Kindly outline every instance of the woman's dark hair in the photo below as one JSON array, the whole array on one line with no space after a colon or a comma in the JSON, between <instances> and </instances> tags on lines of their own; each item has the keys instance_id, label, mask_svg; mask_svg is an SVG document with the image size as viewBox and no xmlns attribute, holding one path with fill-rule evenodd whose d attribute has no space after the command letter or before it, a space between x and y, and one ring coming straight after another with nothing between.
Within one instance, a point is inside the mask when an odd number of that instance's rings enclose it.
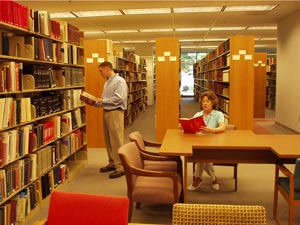
<instances>
[{"instance_id":1,"label":"woman's dark hair","mask_svg":"<svg viewBox=\"0 0 300 225\"><path fill-rule=\"evenodd\" d=\"M204 91L206 92L202 92L200 96L200 102L199 100L200 105L200 109L203 109L202 105L202 101L205 96L207 96L207 97L212 103L212 108L216 110L218 107L218 98L214 92L212 91Z\"/></svg>"}]
</instances>

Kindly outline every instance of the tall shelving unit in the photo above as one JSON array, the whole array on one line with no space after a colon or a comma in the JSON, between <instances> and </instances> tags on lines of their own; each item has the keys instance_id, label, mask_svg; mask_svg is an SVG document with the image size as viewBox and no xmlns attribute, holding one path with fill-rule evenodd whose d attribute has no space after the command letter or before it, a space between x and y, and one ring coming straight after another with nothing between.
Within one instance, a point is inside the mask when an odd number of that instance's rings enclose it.
<instances>
[{"instance_id":1,"label":"tall shelving unit","mask_svg":"<svg viewBox=\"0 0 300 225\"><path fill-rule=\"evenodd\" d=\"M276 58L268 58L267 61L266 83L266 100L265 104L268 109L275 110L276 104Z\"/></svg>"},{"instance_id":2,"label":"tall shelving unit","mask_svg":"<svg viewBox=\"0 0 300 225\"><path fill-rule=\"evenodd\" d=\"M146 60L140 57L133 53L125 54L123 52L123 58L116 57L115 61L116 63L115 70L126 80L128 88L128 96L127 109L124 116L124 123L125 127L130 126L134 122L141 112L145 111L147 106L147 86L146 75L147 77Z\"/></svg>"},{"instance_id":3,"label":"tall shelving unit","mask_svg":"<svg viewBox=\"0 0 300 225\"><path fill-rule=\"evenodd\" d=\"M28 13L29 9L20 4L8 1L2 4L14 4L14 11L25 9L21 14L23 19L16 23L8 20L0 21L1 39L2 43L0 49L0 127L0 220L7 224L21 224L41 206L44 199L68 177L74 176L76 172L87 164L87 153L85 112L85 106L80 100L80 94L84 86L84 69L83 65L84 51L81 34L77 28L67 23L52 21L47 13L35 11L32 15ZM7 13L17 17L13 11ZM14 213L15 217L8 216Z\"/></svg>"},{"instance_id":4,"label":"tall shelving unit","mask_svg":"<svg viewBox=\"0 0 300 225\"><path fill-rule=\"evenodd\" d=\"M155 61L156 69L155 73L156 75L156 137L157 141L162 141L163 138L167 129L172 128L178 128L179 118L180 93L179 90L180 63L180 47L178 38L158 38L155 43L156 55L156 63Z\"/></svg>"},{"instance_id":5,"label":"tall shelving unit","mask_svg":"<svg viewBox=\"0 0 300 225\"><path fill-rule=\"evenodd\" d=\"M265 112L266 92L265 90L266 86L266 77L267 57L267 53L261 52L259 53L255 53L254 58L254 91L254 112L253 114L254 118L264 118L265 116Z\"/></svg>"},{"instance_id":6,"label":"tall shelving unit","mask_svg":"<svg viewBox=\"0 0 300 225\"><path fill-rule=\"evenodd\" d=\"M224 113L227 123L235 124L238 129L252 129L253 125L254 95L254 36L233 36L223 43L216 49L211 52L203 59L197 62L194 66L195 100L198 101L201 93L206 90L213 90L218 95L219 101L219 109Z\"/></svg>"}]
</instances>

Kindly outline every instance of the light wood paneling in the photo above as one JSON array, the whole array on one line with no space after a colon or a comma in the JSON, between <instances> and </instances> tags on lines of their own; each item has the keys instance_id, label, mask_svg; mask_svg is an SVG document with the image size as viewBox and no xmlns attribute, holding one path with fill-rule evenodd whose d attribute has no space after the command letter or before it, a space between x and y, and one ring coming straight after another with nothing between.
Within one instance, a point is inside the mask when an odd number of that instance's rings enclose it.
<instances>
[{"instance_id":1,"label":"light wood paneling","mask_svg":"<svg viewBox=\"0 0 300 225\"><path fill-rule=\"evenodd\" d=\"M229 91L230 95L229 118L229 123L237 125L237 129L252 129L253 127L254 87L254 36L234 36L230 38L230 80Z\"/></svg>"},{"instance_id":2,"label":"light wood paneling","mask_svg":"<svg viewBox=\"0 0 300 225\"><path fill-rule=\"evenodd\" d=\"M254 62L254 114L254 118L264 118L265 116L265 111L266 91L266 69L267 57L267 53L255 53Z\"/></svg>"},{"instance_id":3,"label":"light wood paneling","mask_svg":"<svg viewBox=\"0 0 300 225\"><path fill-rule=\"evenodd\" d=\"M99 64L98 59L102 59L107 60L107 40L84 40L85 56L85 64L84 62L85 70L85 90L90 93L97 97L100 97L102 93L105 80L100 76L98 69ZM105 147L105 141L104 139L102 123L103 109L99 107L95 107L87 105L86 108L87 132L87 139L88 147L90 148ZM93 59L93 62L87 64L87 59ZM98 53L98 57L92 57L97 55Z\"/></svg>"},{"instance_id":4,"label":"light wood paneling","mask_svg":"<svg viewBox=\"0 0 300 225\"><path fill-rule=\"evenodd\" d=\"M180 101L179 90L180 63L180 59L179 40L176 38L157 38L156 41L156 135L157 141L162 141L162 140L167 129L172 128L178 128L179 110L179 105Z\"/></svg>"}]
</instances>

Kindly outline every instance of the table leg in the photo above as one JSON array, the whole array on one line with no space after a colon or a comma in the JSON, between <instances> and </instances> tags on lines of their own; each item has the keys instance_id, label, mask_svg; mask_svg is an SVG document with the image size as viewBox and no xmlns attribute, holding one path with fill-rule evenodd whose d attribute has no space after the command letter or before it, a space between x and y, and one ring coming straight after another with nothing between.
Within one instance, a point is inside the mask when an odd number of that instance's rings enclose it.
<instances>
[{"instance_id":1,"label":"table leg","mask_svg":"<svg viewBox=\"0 0 300 225\"><path fill-rule=\"evenodd\" d=\"M183 178L183 182L184 198L184 203L187 203L187 159L188 158L184 157L184 165Z\"/></svg>"}]
</instances>

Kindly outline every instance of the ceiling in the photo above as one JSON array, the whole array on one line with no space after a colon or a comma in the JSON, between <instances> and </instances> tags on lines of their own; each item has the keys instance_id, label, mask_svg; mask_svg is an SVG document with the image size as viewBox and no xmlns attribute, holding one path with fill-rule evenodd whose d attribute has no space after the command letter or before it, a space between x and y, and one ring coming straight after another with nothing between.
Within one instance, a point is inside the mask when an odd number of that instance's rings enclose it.
<instances>
[{"instance_id":1,"label":"ceiling","mask_svg":"<svg viewBox=\"0 0 300 225\"><path fill-rule=\"evenodd\" d=\"M163 14L141 15L124 15L116 16L94 17L62 19L76 26L82 31L133 30L159 28L163 29L168 28L196 28L203 27L207 28L220 27L232 27L241 26L246 27L275 26L283 19L294 13L300 9L300 1L171 1L139 1L134 1L17 1L35 10L45 10L50 12L89 11L102 10L125 9L160 8L212 6L263 5L278 4L272 11L256 12L221 12L189 13L175 13ZM224 41L205 41L208 39L226 39L233 35L254 35L256 39L256 49L276 49L276 40L263 40L277 37L277 30L246 30L214 31L210 29L203 31L191 31L185 32L181 31L163 32L145 32L109 34L108 33L96 34L86 34L85 39L110 39L116 42L131 41L137 43L125 44L115 44L115 46L124 47L136 47L136 53L143 56L148 55L152 55L155 38L164 37L178 37L182 47L182 52L186 49L193 51L209 51ZM186 41L191 39L204 39L204 41ZM141 41L148 41L145 43L138 43Z\"/></svg>"}]
</instances>

